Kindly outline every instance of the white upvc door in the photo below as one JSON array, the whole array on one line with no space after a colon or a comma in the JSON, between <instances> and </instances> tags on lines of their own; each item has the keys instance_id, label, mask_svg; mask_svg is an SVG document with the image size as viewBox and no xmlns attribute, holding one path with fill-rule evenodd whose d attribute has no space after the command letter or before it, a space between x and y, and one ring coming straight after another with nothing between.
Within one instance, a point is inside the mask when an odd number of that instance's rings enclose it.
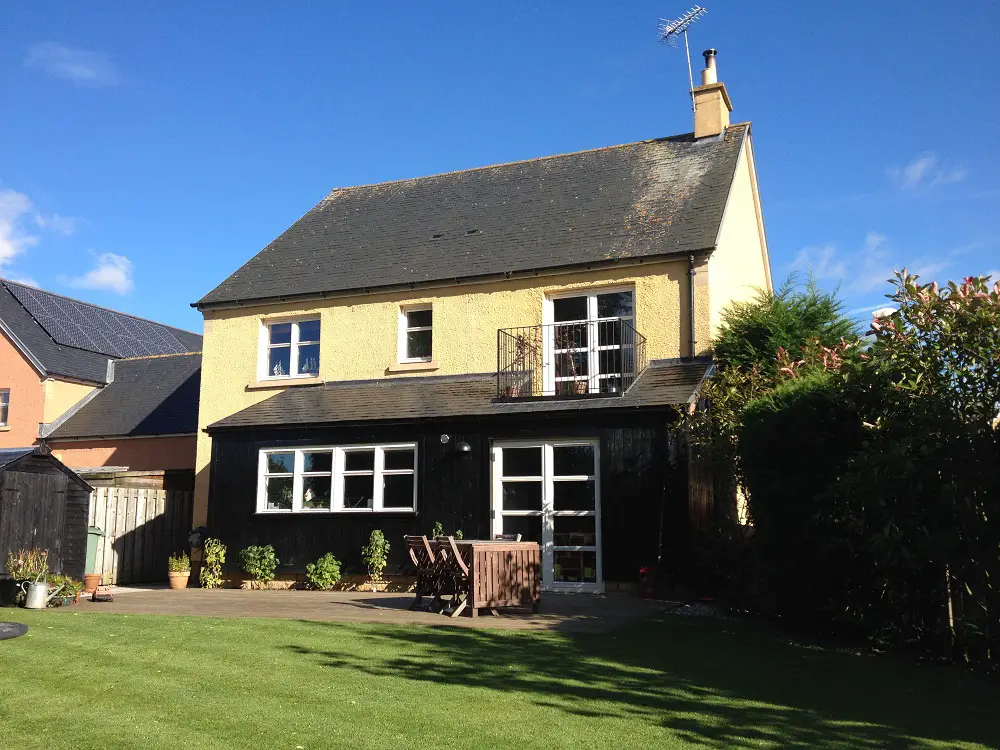
<instances>
[{"instance_id":1,"label":"white upvc door","mask_svg":"<svg viewBox=\"0 0 1000 750\"><path fill-rule=\"evenodd\" d=\"M542 585L545 590L599 592L603 590L600 513L599 448L598 440L560 440L514 441L496 442L492 455L492 534L521 534L522 540L539 542L542 552Z\"/></svg>"}]
</instances>

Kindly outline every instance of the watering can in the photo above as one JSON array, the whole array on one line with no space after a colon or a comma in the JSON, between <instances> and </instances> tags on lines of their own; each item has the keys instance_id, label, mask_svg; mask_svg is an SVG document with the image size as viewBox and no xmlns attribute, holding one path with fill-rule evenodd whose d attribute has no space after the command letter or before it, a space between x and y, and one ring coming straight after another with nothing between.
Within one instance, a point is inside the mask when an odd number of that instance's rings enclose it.
<instances>
[{"instance_id":1,"label":"watering can","mask_svg":"<svg viewBox=\"0 0 1000 750\"><path fill-rule=\"evenodd\" d=\"M49 587L47 583L43 582L37 582L24 581L21 585L22 590L26 596L25 608L30 609L45 609L48 602L58 594L65 585L60 586L50 594L48 593Z\"/></svg>"}]
</instances>

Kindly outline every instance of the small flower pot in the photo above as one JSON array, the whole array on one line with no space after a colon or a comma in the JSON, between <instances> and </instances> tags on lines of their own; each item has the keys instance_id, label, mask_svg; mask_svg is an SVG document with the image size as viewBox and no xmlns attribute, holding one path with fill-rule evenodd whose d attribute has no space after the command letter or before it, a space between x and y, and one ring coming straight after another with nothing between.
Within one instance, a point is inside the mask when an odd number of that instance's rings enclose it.
<instances>
[{"instance_id":1,"label":"small flower pot","mask_svg":"<svg viewBox=\"0 0 1000 750\"><path fill-rule=\"evenodd\" d=\"M101 585L103 576L98 573L84 574L84 593L92 593Z\"/></svg>"},{"instance_id":2,"label":"small flower pot","mask_svg":"<svg viewBox=\"0 0 1000 750\"><path fill-rule=\"evenodd\" d=\"M182 571L180 572L169 572L168 575L170 589L176 590L183 589L187 587L190 575L190 571Z\"/></svg>"}]
</instances>

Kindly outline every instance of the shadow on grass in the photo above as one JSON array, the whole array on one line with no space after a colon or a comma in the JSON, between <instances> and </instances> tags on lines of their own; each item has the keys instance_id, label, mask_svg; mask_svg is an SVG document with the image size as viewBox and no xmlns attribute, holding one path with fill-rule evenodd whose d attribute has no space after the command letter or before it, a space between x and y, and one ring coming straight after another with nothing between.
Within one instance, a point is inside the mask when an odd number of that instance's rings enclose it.
<instances>
[{"instance_id":1,"label":"shadow on grass","mask_svg":"<svg viewBox=\"0 0 1000 750\"><path fill-rule=\"evenodd\" d=\"M318 650L288 645L289 650L315 660L318 666L350 669L369 675L519 693L536 705L587 718L620 718L666 728L677 738L708 747L918 747L924 741L980 743L992 747L1000 738L1000 725L994 712L1000 703L1000 687L981 677L952 670L792 644L755 625L668 616L646 621L606 634L537 634L446 628L410 629L376 626L365 632L373 648L358 651ZM311 623L313 627L344 628L338 623Z\"/></svg>"}]
</instances>

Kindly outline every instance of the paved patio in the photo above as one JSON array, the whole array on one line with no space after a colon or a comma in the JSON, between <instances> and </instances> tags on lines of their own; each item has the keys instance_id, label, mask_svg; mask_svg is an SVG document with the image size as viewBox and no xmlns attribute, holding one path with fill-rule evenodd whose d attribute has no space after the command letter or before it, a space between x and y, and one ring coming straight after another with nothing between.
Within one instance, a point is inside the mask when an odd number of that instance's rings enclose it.
<instances>
[{"instance_id":1,"label":"paved patio","mask_svg":"<svg viewBox=\"0 0 1000 750\"><path fill-rule=\"evenodd\" d=\"M601 596L572 594L543 594L540 613L534 614L529 610L499 610L499 616L493 616L485 609L477 619L466 616L451 618L439 614L408 610L413 597L409 594L350 592L326 592L287 590L190 589L175 591L162 587L115 587L114 602L92 603L88 597L76 605L52 610L56 612L96 612L236 618L269 618L409 625L476 627L510 629L602 632L613 629L633 620L663 612L679 605L674 602L654 601L623 594Z\"/></svg>"}]
</instances>

